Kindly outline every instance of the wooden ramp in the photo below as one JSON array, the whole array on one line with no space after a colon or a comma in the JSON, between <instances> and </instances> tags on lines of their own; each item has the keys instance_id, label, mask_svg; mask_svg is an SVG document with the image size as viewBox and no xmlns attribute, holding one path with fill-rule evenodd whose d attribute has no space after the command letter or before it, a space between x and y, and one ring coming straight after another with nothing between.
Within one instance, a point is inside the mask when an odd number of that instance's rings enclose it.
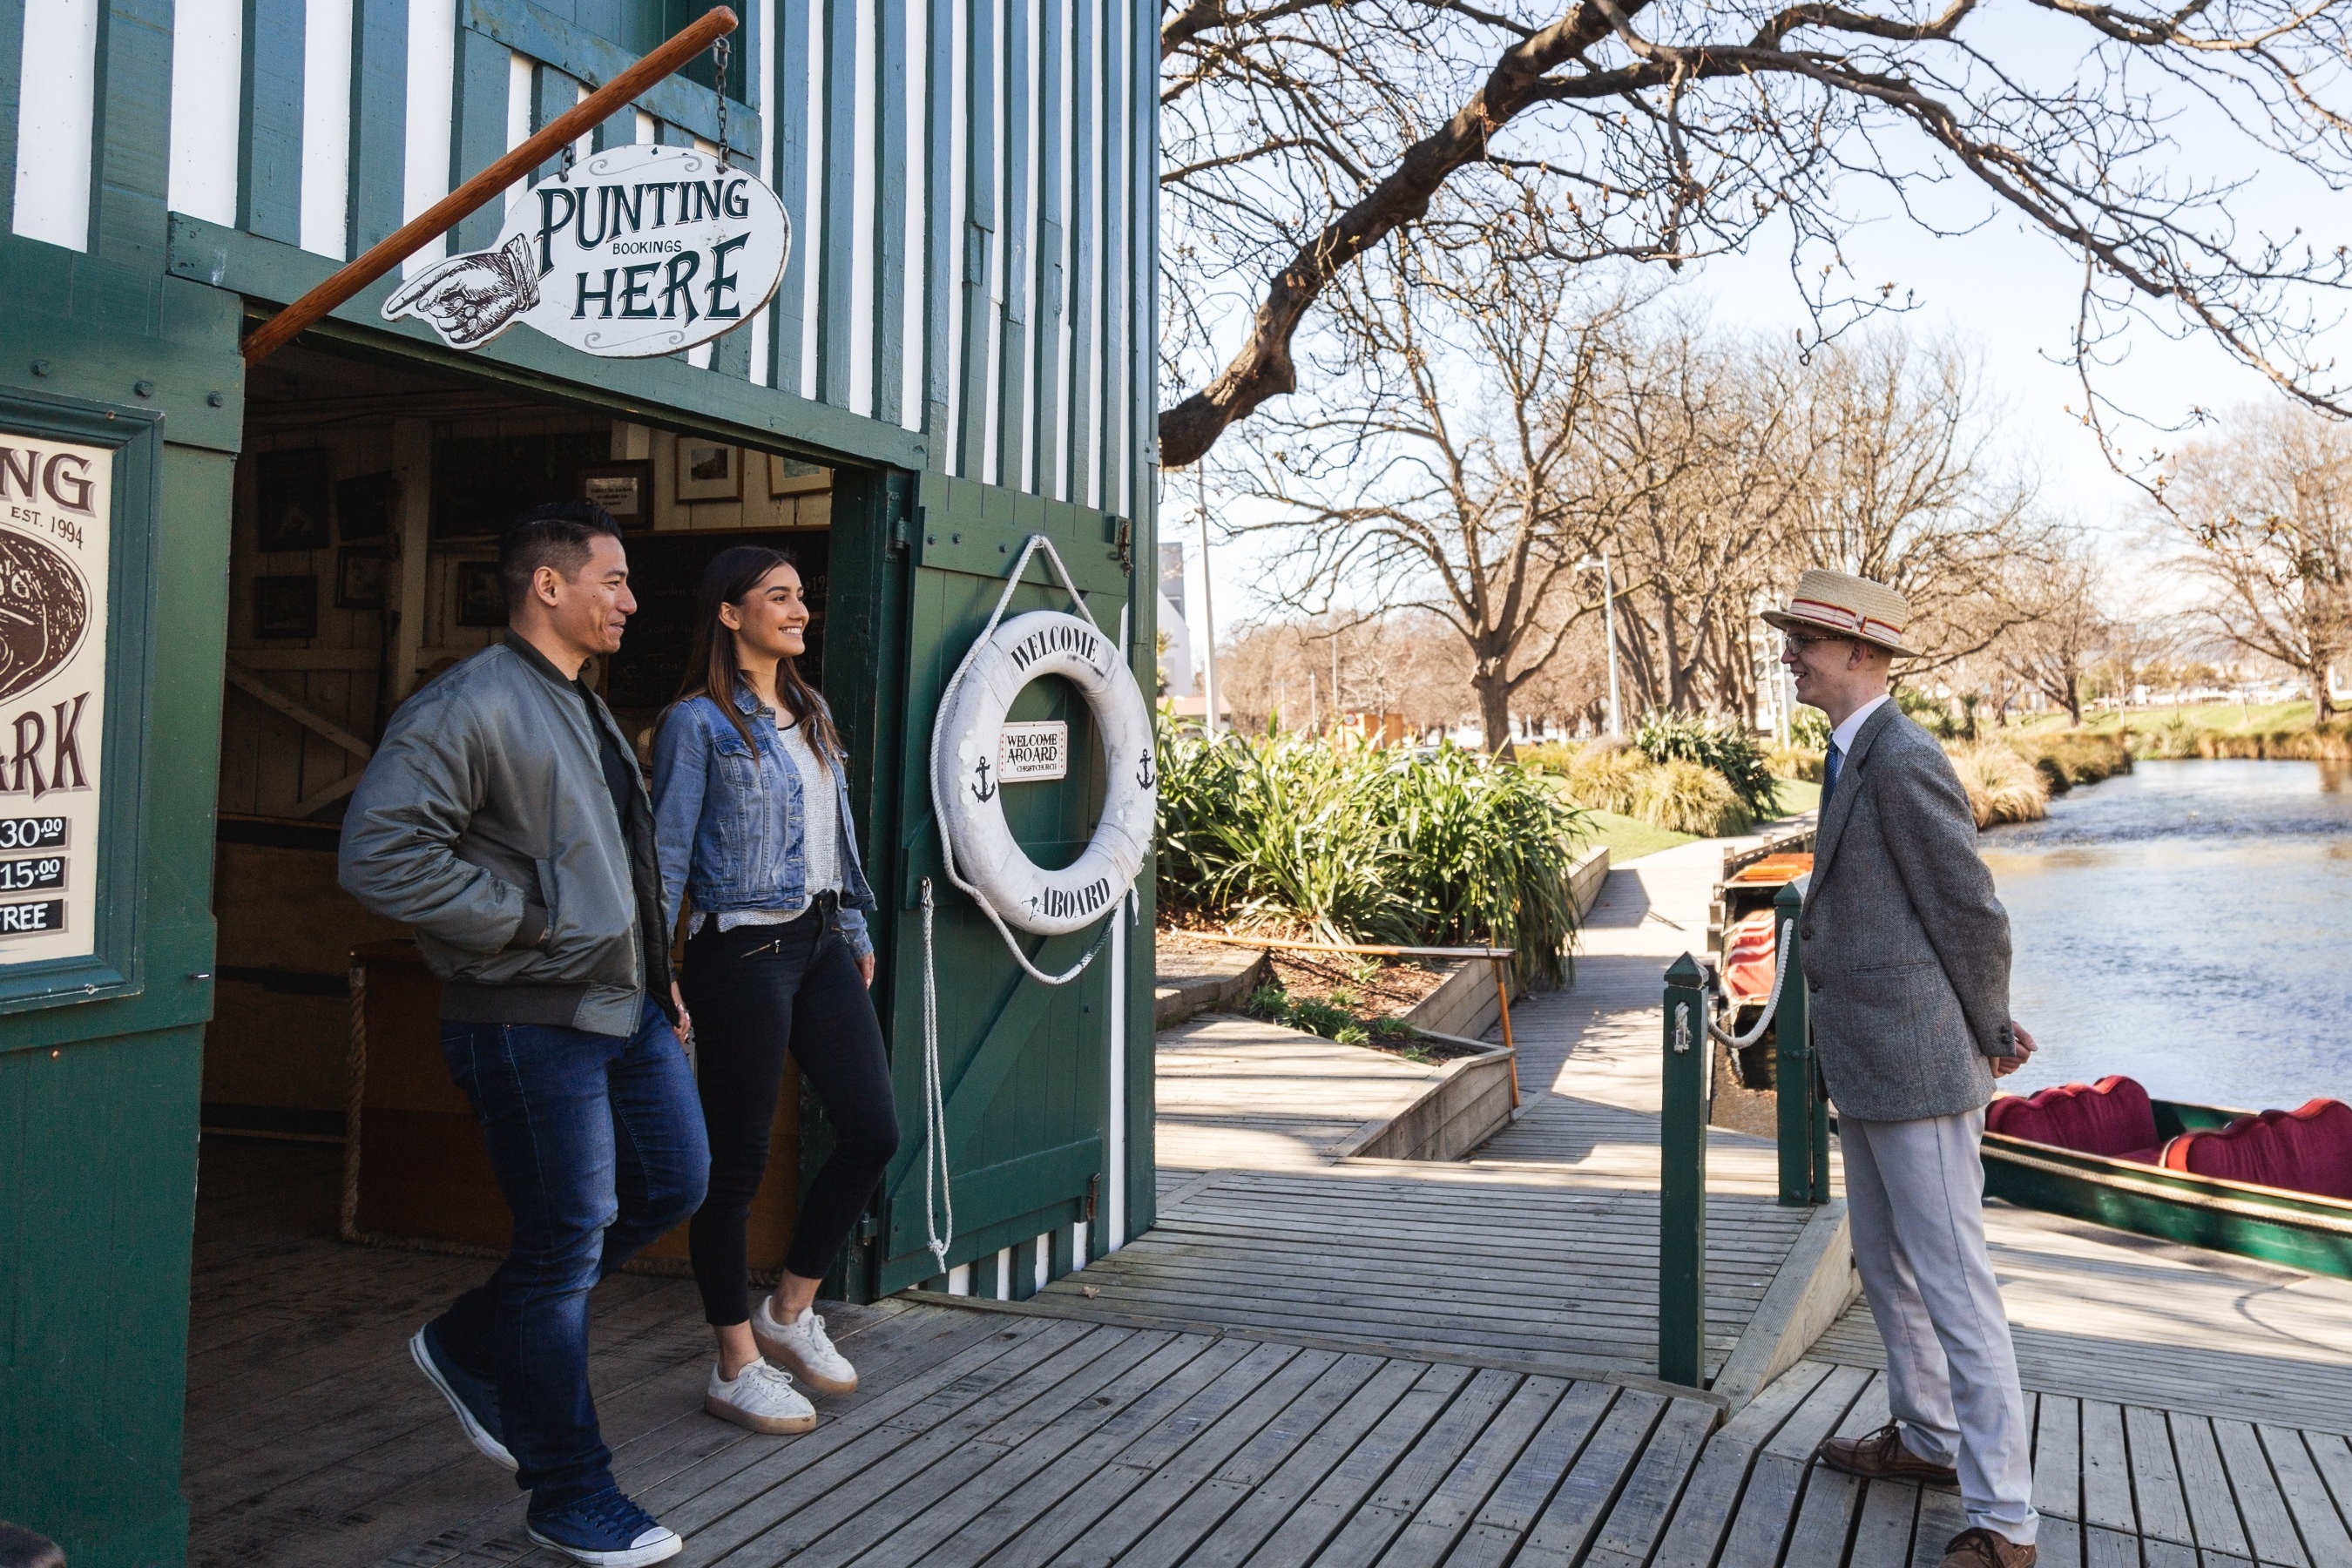
<instances>
[{"instance_id":1,"label":"wooden ramp","mask_svg":"<svg viewBox=\"0 0 2352 1568\"><path fill-rule=\"evenodd\" d=\"M1316 1340L1571 1376L1651 1373L1655 1367L1657 1200L1654 1193L1571 1184L1555 1173L1485 1166L1419 1166L1404 1162L1351 1162L1322 1171L1215 1173L1172 1193L1154 1228L1122 1250L1051 1285L1037 1299L1118 1316L1121 1321ZM1709 1200L1707 1347L1710 1372L1718 1367L1748 1323L1810 1214L1754 1197L1726 1194Z\"/></svg>"}]
</instances>

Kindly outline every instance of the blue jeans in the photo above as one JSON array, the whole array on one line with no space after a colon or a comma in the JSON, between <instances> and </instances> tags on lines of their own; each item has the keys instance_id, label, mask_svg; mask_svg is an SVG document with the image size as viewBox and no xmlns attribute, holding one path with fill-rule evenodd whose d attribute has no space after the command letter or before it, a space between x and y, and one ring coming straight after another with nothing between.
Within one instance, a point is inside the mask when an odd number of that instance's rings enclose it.
<instances>
[{"instance_id":1,"label":"blue jeans","mask_svg":"<svg viewBox=\"0 0 2352 1568\"><path fill-rule=\"evenodd\" d=\"M518 1463L518 1484L533 1491L533 1510L556 1507L611 1484L610 1454L599 1433L588 1377L588 1293L598 1281L697 1210L705 1194L710 1156L695 1083L682 1047L663 1013L648 999L634 1035L623 1038L559 1026L444 1022L441 1045L452 1077L472 1101L485 1133L490 1161L515 1222L509 1256L486 1284L459 1297L439 1321L440 1341L459 1366L496 1384L505 1443Z\"/></svg>"}]
</instances>

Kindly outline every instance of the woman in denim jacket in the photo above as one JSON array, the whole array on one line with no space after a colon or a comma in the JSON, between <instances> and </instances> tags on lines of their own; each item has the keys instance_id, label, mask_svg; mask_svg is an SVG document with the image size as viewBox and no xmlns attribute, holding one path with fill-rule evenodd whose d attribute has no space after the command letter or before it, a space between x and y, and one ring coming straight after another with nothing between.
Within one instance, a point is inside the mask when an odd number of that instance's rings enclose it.
<instances>
[{"instance_id":1,"label":"woman in denim jacket","mask_svg":"<svg viewBox=\"0 0 2352 1568\"><path fill-rule=\"evenodd\" d=\"M793 1378L824 1394L846 1394L857 1385L855 1370L832 1344L812 1306L819 1281L856 1224L898 1142L889 1067L869 991L875 963L864 912L875 907L854 842L840 741L823 700L796 669L809 617L798 571L783 553L741 545L719 553L701 577L687 677L655 741L654 802L667 931L675 931L683 899L693 910L678 1004L693 1021L699 1094L712 1148L709 1194L689 1226L691 1262L719 1349L705 1394L708 1411L759 1432L807 1431L815 1416ZM746 1220L766 1164L787 1047L835 1128L837 1142L805 1191L781 1280L772 1295L749 1302Z\"/></svg>"}]
</instances>

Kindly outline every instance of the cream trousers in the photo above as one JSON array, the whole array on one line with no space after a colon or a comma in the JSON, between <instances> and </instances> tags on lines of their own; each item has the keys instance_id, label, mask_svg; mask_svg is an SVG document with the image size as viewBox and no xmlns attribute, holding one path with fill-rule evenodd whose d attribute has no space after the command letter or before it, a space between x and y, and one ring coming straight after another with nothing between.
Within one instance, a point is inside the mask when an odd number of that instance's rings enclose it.
<instances>
[{"instance_id":1,"label":"cream trousers","mask_svg":"<svg viewBox=\"0 0 2352 1568\"><path fill-rule=\"evenodd\" d=\"M1888 1402L1913 1454L1957 1468L1969 1525L1990 1530L2018 1544L2034 1542L2039 1518L2032 1504L2031 1443L2011 1340L1983 1236L1980 1144L1984 1112L1897 1121L1839 1120L1853 1249L1867 1299L1888 1355Z\"/></svg>"}]
</instances>

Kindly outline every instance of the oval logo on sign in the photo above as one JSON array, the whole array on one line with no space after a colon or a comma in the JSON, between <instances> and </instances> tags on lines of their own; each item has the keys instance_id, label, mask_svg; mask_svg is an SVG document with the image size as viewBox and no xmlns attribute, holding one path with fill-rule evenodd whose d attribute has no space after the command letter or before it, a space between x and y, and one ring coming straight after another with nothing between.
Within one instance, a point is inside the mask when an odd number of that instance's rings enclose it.
<instances>
[{"instance_id":1,"label":"oval logo on sign","mask_svg":"<svg viewBox=\"0 0 2352 1568\"><path fill-rule=\"evenodd\" d=\"M0 701L32 689L69 659L89 626L89 605L80 576L65 555L41 541L13 533L0 533Z\"/></svg>"},{"instance_id":2,"label":"oval logo on sign","mask_svg":"<svg viewBox=\"0 0 2352 1568\"><path fill-rule=\"evenodd\" d=\"M780 285L789 250L790 225L780 198L753 174L695 149L639 145L610 149L577 163L568 177L545 179L512 202L497 248L449 258L408 280L381 308L385 320L412 316L426 321L453 348L478 349L518 321L584 352L603 357L653 357L697 346L740 325L767 302Z\"/></svg>"}]
</instances>

